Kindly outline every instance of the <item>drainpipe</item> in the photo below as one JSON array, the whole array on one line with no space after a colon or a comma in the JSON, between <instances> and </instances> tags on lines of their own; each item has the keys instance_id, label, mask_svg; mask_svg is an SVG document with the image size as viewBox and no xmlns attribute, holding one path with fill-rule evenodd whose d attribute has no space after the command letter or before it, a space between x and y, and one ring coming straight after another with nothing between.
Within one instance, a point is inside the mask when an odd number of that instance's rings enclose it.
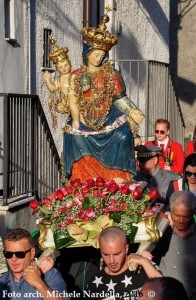
<instances>
[{"instance_id":1,"label":"drainpipe","mask_svg":"<svg viewBox=\"0 0 196 300\"><path fill-rule=\"evenodd\" d=\"M83 27L90 26L90 21L91 5L91 0L83 0Z\"/></svg>"},{"instance_id":2,"label":"drainpipe","mask_svg":"<svg viewBox=\"0 0 196 300\"><path fill-rule=\"evenodd\" d=\"M31 94L31 0L29 0L27 1L28 17L28 93Z\"/></svg>"}]
</instances>

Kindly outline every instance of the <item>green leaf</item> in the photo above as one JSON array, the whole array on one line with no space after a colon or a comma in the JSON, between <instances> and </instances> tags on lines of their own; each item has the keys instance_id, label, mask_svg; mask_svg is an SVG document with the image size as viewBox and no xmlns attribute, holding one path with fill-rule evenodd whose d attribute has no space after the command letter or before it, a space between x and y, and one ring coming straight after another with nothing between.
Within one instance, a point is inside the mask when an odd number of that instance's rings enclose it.
<instances>
[{"instance_id":1,"label":"green leaf","mask_svg":"<svg viewBox=\"0 0 196 300\"><path fill-rule=\"evenodd\" d=\"M71 237L71 236L67 234L63 234L62 232L55 232L54 235L54 239L55 245L57 249L61 249L69 246L75 243L77 241L75 240Z\"/></svg>"},{"instance_id":2,"label":"green leaf","mask_svg":"<svg viewBox=\"0 0 196 300\"><path fill-rule=\"evenodd\" d=\"M91 203L89 198L88 197L84 197L84 202L82 204L83 209L86 210L91 207Z\"/></svg>"},{"instance_id":3,"label":"green leaf","mask_svg":"<svg viewBox=\"0 0 196 300\"><path fill-rule=\"evenodd\" d=\"M121 213L119 212L114 212L111 216L111 217L115 223L120 223L121 219Z\"/></svg>"},{"instance_id":4,"label":"green leaf","mask_svg":"<svg viewBox=\"0 0 196 300\"><path fill-rule=\"evenodd\" d=\"M132 225L131 228L131 232L127 235L127 239L129 243L134 243L134 239L138 229L138 227Z\"/></svg>"},{"instance_id":5,"label":"green leaf","mask_svg":"<svg viewBox=\"0 0 196 300\"><path fill-rule=\"evenodd\" d=\"M128 215L130 216L124 215L122 215L122 221L125 223L129 223L127 224L132 223L137 223L141 221L142 219L142 217L137 213L132 214L134 215Z\"/></svg>"},{"instance_id":6,"label":"green leaf","mask_svg":"<svg viewBox=\"0 0 196 300\"><path fill-rule=\"evenodd\" d=\"M40 211L44 213L44 214L48 214L52 215L53 213L53 211L51 210L49 210L45 207L47 206L40 206Z\"/></svg>"}]
</instances>

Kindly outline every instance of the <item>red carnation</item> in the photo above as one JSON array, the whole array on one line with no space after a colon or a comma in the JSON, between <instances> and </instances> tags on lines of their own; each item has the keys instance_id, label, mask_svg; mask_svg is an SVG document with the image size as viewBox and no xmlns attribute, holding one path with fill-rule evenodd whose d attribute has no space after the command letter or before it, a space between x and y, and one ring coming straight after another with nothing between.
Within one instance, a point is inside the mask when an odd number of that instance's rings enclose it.
<instances>
[{"instance_id":1,"label":"red carnation","mask_svg":"<svg viewBox=\"0 0 196 300\"><path fill-rule=\"evenodd\" d=\"M29 207L30 205L30 208L34 209L34 210L38 208L40 204L38 201L34 200L31 201Z\"/></svg>"},{"instance_id":2,"label":"red carnation","mask_svg":"<svg viewBox=\"0 0 196 300\"><path fill-rule=\"evenodd\" d=\"M138 187L137 186L133 192L133 198L137 200L141 199L142 197L142 189Z\"/></svg>"},{"instance_id":3,"label":"red carnation","mask_svg":"<svg viewBox=\"0 0 196 300\"><path fill-rule=\"evenodd\" d=\"M149 196L151 200L154 200L160 197L160 195L158 191L156 190L158 189L152 188L151 188L148 193L148 197Z\"/></svg>"},{"instance_id":4,"label":"red carnation","mask_svg":"<svg viewBox=\"0 0 196 300\"><path fill-rule=\"evenodd\" d=\"M57 189L54 194L55 198L57 198L59 200L63 200L64 196L64 194L61 189Z\"/></svg>"}]
</instances>

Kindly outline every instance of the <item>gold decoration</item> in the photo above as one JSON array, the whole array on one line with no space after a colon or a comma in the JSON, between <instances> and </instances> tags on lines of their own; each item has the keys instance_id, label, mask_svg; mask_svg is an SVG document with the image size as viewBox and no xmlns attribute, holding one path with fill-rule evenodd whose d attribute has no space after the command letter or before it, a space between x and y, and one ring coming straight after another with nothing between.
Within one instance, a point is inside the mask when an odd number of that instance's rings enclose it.
<instances>
[{"instance_id":1,"label":"gold decoration","mask_svg":"<svg viewBox=\"0 0 196 300\"><path fill-rule=\"evenodd\" d=\"M52 123L52 127L55 128L57 124L56 108L55 93L53 92L50 93L49 102L49 107L51 115Z\"/></svg>"},{"instance_id":2,"label":"gold decoration","mask_svg":"<svg viewBox=\"0 0 196 300\"><path fill-rule=\"evenodd\" d=\"M149 235L150 237L150 241L153 243L157 242L160 238L160 231L157 229L156 224L156 217L152 216L150 217L144 218L144 222L146 226L146 231Z\"/></svg>"},{"instance_id":3,"label":"gold decoration","mask_svg":"<svg viewBox=\"0 0 196 300\"><path fill-rule=\"evenodd\" d=\"M83 28L82 32L84 41L88 44L87 45L91 46L96 49L102 50L108 52L116 43L117 45L117 36L115 35L113 35L106 30L107 28L106 23L110 22L109 21L109 17L108 14L111 10L111 7L110 9L108 5L105 9L105 13L106 12L101 18L101 24L96 28L87 27Z\"/></svg>"},{"instance_id":4,"label":"gold decoration","mask_svg":"<svg viewBox=\"0 0 196 300\"><path fill-rule=\"evenodd\" d=\"M66 87L66 93L61 90L61 88L56 87L54 91L51 91L49 101L49 107L51 115L52 123L53 128L55 128L57 124L57 119L56 112L63 114L69 114L70 112L70 104L71 84L72 75L70 71L70 73L67 86L66 84L64 88L65 89ZM67 54L68 52L68 47L60 48L57 46L53 36L49 36L50 43L52 47L52 49L50 53L49 54L49 60L53 61L54 65L57 67L58 63L60 63L64 61L67 61L71 68L71 63ZM60 82L62 74L58 78L57 76L57 80L59 87L61 84ZM60 91L57 92L58 88Z\"/></svg>"},{"instance_id":5,"label":"gold decoration","mask_svg":"<svg viewBox=\"0 0 196 300\"><path fill-rule=\"evenodd\" d=\"M112 98L114 87L114 71L109 61L100 67L98 71L93 73L89 71L87 66L81 66L79 72L75 78L75 93L78 100L77 104L87 126L93 130L98 131L103 127L108 115L112 105ZM91 78L91 85L92 95L89 97L84 94L81 84L81 76L84 76L84 74ZM95 115L95 112L102 109L102 115L99 120ZM104 102L104 109L102 106Z\"/></svg>"},{"instance_id":6,"label":"gold decoration","mask_svg":"<svg viewBox=\"0 0 196 300\"><path fill-rule=\"evenodd\" d=\"M54 39L53 36L49 36L50 43L52 46L52 50L49 54L49 60L54 61L52 62L56 65L58 62L62 62L63 60L67 60L71 65L71 63L67 54L68 52L69 51L67 47L61 48L59 48L56 44Z\"/></svg>"},{"instance_id":7,"label":"gold decoration","mask_svg":"<svg viewBox=\"0 0 196 300\"><path fill-rule=\"evenodd\" d=\"M38 241L38 245L41 250L44 250L48 248L55 248L55 246L53 236L53 232L51 228L51 224L49 223L47 224L41 224L39 225L40 231L40 236Z\"/></svg>"}]
</instances>

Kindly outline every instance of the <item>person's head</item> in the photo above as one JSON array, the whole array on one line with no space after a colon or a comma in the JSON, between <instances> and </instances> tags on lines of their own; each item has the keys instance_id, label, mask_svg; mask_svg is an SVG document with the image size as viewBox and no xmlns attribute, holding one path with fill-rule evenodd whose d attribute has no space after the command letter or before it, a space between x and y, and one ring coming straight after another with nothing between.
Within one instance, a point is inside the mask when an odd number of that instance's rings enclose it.
<instances>
[{"instance_id":1,"label":"person's head","mask_svg":"<svg viewBox=\"0 0 196 300\"><path fill-rule=\"evenodd\" d=\"M142 141L140 135L136 134L134 137L134 145L135 147L139 145L142 145Z\"/></svg>"},{"instance_id":2,"label":"person's head","mask_svg":"<svg viewBox=\"0 0 196 300\"><path fill-rule=\"evenodd\" d=\"M137 152L137 159L139 163L140 172L145 175L154 173L156 169L158 164L158 160L160 148L156 146L150 146L138 145L140 146L136 146L135 149Z\"/></svg>"},{"instance_id":3,"label":"person's head","mask_svg":"<svg viewBox=\"0 0 196 300\"><path fill-rule=\"evenodd\" d=\"M186 157L186 158L184 162L183 169L183 175L185 182L196 185L196 153L193 153Z\"/></svg>"},{"instance_id":4,"label":"person's head","mask_svg":"<svg viewBox=\"0 0 196 300\"><path fill-rule=\"evenodd\" d=\"M100 233L99 238L99 245L101 254L104 262L105 262L106 266L106 272L111 275L115 275L120 274L126 270L128 268L127 263L128 244L127 243L126 233L121 229L117 227L113 226L111 226L106 228Z\"/></svg>"},{"instance_id":5,"label":"person's head","mask_svg":"<svg viewBox=\"0 0 196 300\"><path fill-rule=\"evenodd\" d=\"M55 40L54 40L53 36L49 36L51 47L52 45L52 49L50 53L49 54L49 60L51 60L54 64L57 70L60 74L66 74L71 72L71 62L69 59L68 55L68 51L69 51L67 47L61 48L59 48L56 44Z\"/></svg>"},{"instance_id":6,"label":"person's head","mask_svg":"<svg viewBox=\"0 0 196 300\"><path fill-rule=\"evenodd\" d=\"M157 278L151 278L146 281L142 288L141 295L139 298L141 300L188 300L188 297L184 287L182 283L176 279L171 277L159 277Z\"/></svg>"},{"instance_id":7,"label":"person's head","mask_svg":"<svg viewBox=\"0 0 196 300\"><path fill-rule=\"evenodd\" d=\"M57 71L61 74L67 74L71 72L71 63L69 59L63 59L63 60L56 63L55 66Z\"/></svg>"},{"instance_id":8,"label":"person's head","mask_svg":"<svg viewBox=\"0 0 196 300\"><path fill-rule=\"evenodd\" d=\"M186 234L189 230L194 221L193 218L194 213L195 215L196 209L196 197L192 192L184 191L176 191L178 192L174 192L170 198L170 204L171 216L173 224L173 227L177 234L181 235L182 236Z\"/></svg>"},{"instance_id":9,"label":"person's head","mask_svg":"<svg viewBox=\"0 0 196 300\"><path fill-rule=\"evenodd\" d=\"M116 45L118 40L116 35L111 34L107 29L106 23L108 23L109 22L108 9L106 9L106 13L101 17L101 22L98 26L98 28L92 27L85 27L82 29L83 41L84 41L83 46L83 58L84 64L89 64L90 62L90 58L86 56L93 50L98 50L104 52L99 52L99 60L97 61L98 57L91 57L94 64L96 61L96 66L99 66L105 61L104 58L107 58L107 55L111 48L115 45Z\"/></svg>"},{"instance_id":10,"label":"person's head","mask_svg":"<svg viewBox=\"0 0 196 300\"><path fill-rule=\"evenodd\" d=\"M86 54L86 58L87 64L89 67L91 66L95 67L99 67L102 63L106 55L106 52L103 50L97 49L93 49L91 50Z\"/></svg>"},{"instance_id":11,"label":"person's head","mask_svg":"<svg viewBox=\"0 0 196 300\"><path fill-rule=\"evenodd\" d=\"M158 141L164 141L169 134L170 128L170 122L168 120L164 119L157 119L155 123L155 127L154 125L155 131L155 136Z\"/></svg>"},{"instance_id":12,"label":"person's head","mask_svg":"<svg viewBox=\"0 0 196 300\"><path fill-rule=\"evenodd\" d=\"M19 228L17 228L7 233L4 239L4 255L6 259L8 265L15 277L20 278L18 277L22 276L24 271L26 267L30 265L35 255L35 251L34 242L29 232L23 229Z\"/></svg>"}]
</instances>

